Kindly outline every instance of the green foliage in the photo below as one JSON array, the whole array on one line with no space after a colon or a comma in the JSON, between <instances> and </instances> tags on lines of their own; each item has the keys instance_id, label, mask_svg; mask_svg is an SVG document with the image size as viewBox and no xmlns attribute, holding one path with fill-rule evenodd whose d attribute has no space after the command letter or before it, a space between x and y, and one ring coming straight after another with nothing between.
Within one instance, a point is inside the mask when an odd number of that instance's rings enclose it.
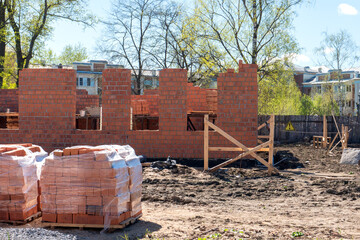
<instances>
[{"instance_id":1,"label":"green foliage","mask_svg":"<svg viewBox=\"0 0 360 240\"><path fill-rule=\"evenodd\" d=\"M0 85L0 89L14 89L17 87L16 84L17 69L15 52L7 51L4 60L4 68L2 72L0 72L0 76L3 77L3 83L1 87Z\"/></svg>"},{"instance_id":2,"label":"green foliage","mask_svg":"<svg viewBox=\"0 0 360 240\"><path fill-rule=\"evenodd\" d=\"M39 52L37 54L32 60L32 64L38 64L43 66L55 64L72 65L73 62L78 61L82 61L88 58L87 51L88 50L79 43L80 44L72 45L66 45L59 56L55 56L57 55L50 49L45 48Z\"/></svg>"},{"instance_id":3,"label":"green foliage","mask_svg":"<svg viewBox=\"0 0 360 240\"><path fill-rule=\"evenodd\" d=\"M300 101L300 105L299 114L302 115L310 115L314 113L314 104L310 96L305 94L301 97Z\"/></svg>"},{"instance_id":4,"label":"green foliage","mask_svg":"<svg viewBox=\"0 0 360 240\"><path fill-rule=\"evenodd\" d=\"M333 96L331 92L329 91L328 91L323 94L316 94L313 98L313 106L314 106L313 110L313 114L315 114L321 116L326 115L330 115L333 113L336 115L340 115L339 108L336 102L332 97Z\"/></svg>"},{"instance_id":5,"label":"green foliage","mask_svg":"<svg viewBox=\"0 0 360 240\"><path fill-rule=\"evenodd\" d=\"M58 63L58 59L56 55L52 49L48 49L44 47L45 48L42 48L38 51L37 51L35 56L34 57L31 61L32 65L33 64L44 66Z\"/></svg>"},{"instance_id":6,"label":"green foliage","mask_svg":"<svg viewBox=\"0 0 360 240\"><path fill-rule=\"evenodd\" d=\"M73 62L78 61L82 61L88 58L87 49L84 47L79 43L79 44L73 46L71 45L67 45L63 50L58 59L60 60L58 61L64 65L71 65Z\"/></svg>"},{"instance_id":7,"label":"green foliage","mask_svg":"<svg viewBox=\"0 0 360 240\"><path fill-rule=\"evenodd\" d=\"M258 104L259 114L264 115L274 114L279 115L298 115L300 112L301 100L301 93L296 84L293 74L291 70L285 68L283 63L279 61L275 63L271 66L271 73L265 78L259 82L259 91Z\"/></svg>"},{"instance_id":8,"label":"green foliage","mask_svg":"<svg viewBox=\"0 0 360 240\"><path fill-rule=\"evenodd\" d=\"M199 20L200 27L199 36L218 46L220 50L226 53L225 60L228 63L236 64L240 58L246 63L257 64L260 79L266 76L272 68L270 67L275 60L287 55L295 53L299 50L297 44L292 35L292 22L294 15L294 7L302 2L301 0L283 0L275 1L251 0L236 1L228 0L197 0L196 3L195 13Z\"/></svg>"},{"instance_id":9,"label":"green foliage","mask_svg":"<svg viewBox=\"0 0 360 240\"><path fill-rule=\"evenodd\" d=\"M292 237L300 237L304 235L302 232L293 232L292 235Z\"/></svg>"}]
</instances>

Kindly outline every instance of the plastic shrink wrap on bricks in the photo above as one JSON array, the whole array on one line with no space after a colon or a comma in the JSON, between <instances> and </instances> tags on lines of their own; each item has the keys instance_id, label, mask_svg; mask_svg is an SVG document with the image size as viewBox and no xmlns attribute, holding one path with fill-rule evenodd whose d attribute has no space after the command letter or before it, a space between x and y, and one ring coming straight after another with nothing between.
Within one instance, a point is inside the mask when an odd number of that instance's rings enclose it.
<instances>
[{"instance_id":1,"label":"plastic shrink wrap on bricks","mask_svg":"<svg viewBox=\"0 0 360 240\"><path fill-rule=\"evenodd\" d=\"M43 214L43 221L48 222L83 224L103 224L105 229L112 225L117 225L131 217L131 206L129 186L129 172L126 160L120 154L114 147L107 145L94 147L84 146L78 146L54 151L46 158L42 170L40 182L42 193L41 199Z\"/></svg>"},{"instance_id":2,"label":"plastic shrink wrap on bricks","mask_svg":"<svg viewBox=\"0 0 360 240\"><path fill-rule=\"evenodd\" d=\"M112 145L123 159L125 159L128 168L130 180L129 178L130 203L130 209L132 217L136 217L142 213L141 203L142 185L142 166L140 160L131 146L127 145L122 146L118 145Z\"/></svg>"},{"instance_id":3,"label":"plastic shrink wrap on bricks","mask_svg":"<svg viewBox=\"0 0 360 240\"><path fill-rule=\"evenodd\" d=\"M39 200L39 194L38 181L40 172L38 170L42 159L48 155L40 146L29 144L13 144L11 145L0 145L0 220L7 221L23 221L40 211Z\"/></svg>"}]
</instances>

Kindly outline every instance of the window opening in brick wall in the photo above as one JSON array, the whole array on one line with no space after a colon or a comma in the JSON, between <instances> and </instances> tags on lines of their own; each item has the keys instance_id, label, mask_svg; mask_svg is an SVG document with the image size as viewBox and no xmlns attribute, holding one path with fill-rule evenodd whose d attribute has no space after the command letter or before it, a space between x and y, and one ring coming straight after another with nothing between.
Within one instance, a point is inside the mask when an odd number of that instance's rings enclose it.
<instances>
[{"instance_id":1,"label":"window opening in brick wall","mask_svg":"<svg viewBox=\"0 0 360 240\"><path fill-rule=\"evenodd\" d=\"M209 114L209 121L215 124L216 124L217 115L213 113L198 112L194 111L195 112L188 113L187 116L187 131L204 131L204 118L205 114ZM209 128L209 131L215 131L211 128Z\"/></svg>"},{"instance_id":2,"label":"window opening in brick wall","mask_svg":"<svg viewBox=\"0 0 360 240\"><path fill-rule=\"evenodd\" d=\"M9 110L8 108L6 112L0 112L0 129L11 129L15 130L19 129L19 113L17 112L10 112L10 108Z\"/></svg>"},{"instance_id":3,"label":"window opening in brick wall","mask_svg":"<svg viewBox=\"0 0 360 240\"><path fill-rule=\"evenodd\" d=\"M142 115L134 115L132 114L131 126L131 130L137 131L146 130L159 130L159 118L158 116Z\"/></svg>"},{"instance_id":4,"label":"window opening in brick wall","mask_svg":"<svg viewBox=\"0 0 360 240\"><path fill-rule=\"evenodd\" d=\"M101 107L87 107L83 110L80 110L80 114L76 114L76 129L83 130L101 130Z\"/></svg>"}]
</instances>

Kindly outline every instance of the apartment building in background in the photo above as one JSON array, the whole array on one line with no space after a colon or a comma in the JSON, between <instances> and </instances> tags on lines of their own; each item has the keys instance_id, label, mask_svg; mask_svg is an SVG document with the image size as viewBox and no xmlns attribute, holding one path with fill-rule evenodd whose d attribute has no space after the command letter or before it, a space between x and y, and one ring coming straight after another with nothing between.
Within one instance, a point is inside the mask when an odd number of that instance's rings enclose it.
<instances>
[{"instance_id":1,"label":"apartment building in background","mask_svg":"<svg viewBox=\"0 0 360 240\"><path fill-rule=\"evenodd\" d=\"M334 97L338 104L342 115L358 115L360 108L359 102L360 96L360 76L359 71L342 71L339 78L339 70L330 70L325 73L319 72L315 74L313 78L309 78L308 80L304 80L302 84L302 92L313 97L317 94L323 94L329 89L333 89Z\"/></svg>"}]
</instances>

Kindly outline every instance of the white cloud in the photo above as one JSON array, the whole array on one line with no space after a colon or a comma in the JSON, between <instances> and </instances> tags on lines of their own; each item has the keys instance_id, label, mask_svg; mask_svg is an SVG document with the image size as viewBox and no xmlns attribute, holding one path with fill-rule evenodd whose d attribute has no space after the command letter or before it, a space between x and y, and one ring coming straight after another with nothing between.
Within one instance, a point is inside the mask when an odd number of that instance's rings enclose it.
<instances>
[{"instance_id":1,"label":"white cloud","mask_svg":"<svg viewBox=\"0 0 360 240\"><path fill-rule=\"evenodd\" d=\"M338 10L338 14L343 15L356 15L358 14L358 10L352 6L344 3L340 4L339 3Z\"/></svg>"},{"instance_id":2,"label":"white cloud","mask_svg":"<svg viewBox=\"0 0 360 240\"><path fill-rule=\"evenodd\" d=\"M333 52L334 52L334 48L327 47L324 49L324 53L327 54L329 54Z\"/></svg>"},{"instance_id":3,"label":"white cloud","mask_svg":"<svg viewBox=\"0 0 360 240\"><path fill-rule=\"evenodd\" d=\"M290 54L290 56L289 56L292 62L296 64L303 64L308 63L312 60L307 56L302 54L298 54L292 53L294 54Z\"/></svg>"}]
</instances>

